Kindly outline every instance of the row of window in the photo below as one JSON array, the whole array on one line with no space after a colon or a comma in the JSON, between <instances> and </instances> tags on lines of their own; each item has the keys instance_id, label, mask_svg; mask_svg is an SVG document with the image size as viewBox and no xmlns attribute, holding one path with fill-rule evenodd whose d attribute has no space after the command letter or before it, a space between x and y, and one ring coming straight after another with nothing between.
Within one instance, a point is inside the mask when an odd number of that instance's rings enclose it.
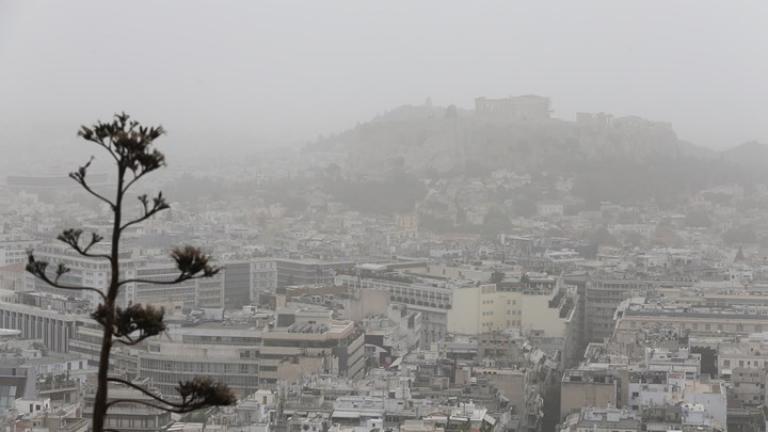
<instances>
[{"instance_id":1,"label":"row of window","mask_svg":"<svg viewBox=\"0 0 768 432\"><path fill-rule=\"evenodd\" d=\"M730 359L725 359L722 363L722 368L729 368L733 365L735 367L737 363L739 368L745 367L749 368L750 367L759 368L768 367L768 360L763 361L757 360L738 360L738 362L735 359L732 363Z\"/></svg>"},{"instance_id":2,"label":"row of window","mask_svg":"<svg viewBox=\"0 0 768 432\"><path fill-rule=\"evenodd\" d=\"M247 374L251 373L256 374L259 370L259 365L256 363L229 363L197 362L173 361L167 360L141 359L141 369L175 371L181 373L216 374Z\"/></svg>"},{"instance_id":3,"label":"row of window","mask_svg":"<svg viewBox=\"0 0 768 432\"><path fill-rule=\"evenodd\" d=\"M695 330L700 330L702 329L706 331L715 330L722 331L725 329L725 325L721 323L711 324L713 323L680 323L680 327L684 329ZM746 325L742 323L737 323L734 329L738 332L751 331L758 332L763 332L764 327L762 324ZM637 328L638 323L632 319L629 324L631 329ZM729 328L734 327L729 325Z\"/></svg>"}]
</instances>

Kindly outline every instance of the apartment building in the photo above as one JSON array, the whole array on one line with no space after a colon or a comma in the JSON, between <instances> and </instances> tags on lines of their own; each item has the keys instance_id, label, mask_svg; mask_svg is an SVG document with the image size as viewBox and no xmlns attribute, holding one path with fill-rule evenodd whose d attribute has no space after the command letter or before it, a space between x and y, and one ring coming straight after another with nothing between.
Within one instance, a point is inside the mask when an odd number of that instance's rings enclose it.
<instances>
[{"instance_id":1,"label":"apartment building","mask_svg":"<svg viewBox=\"0 0 768 432\"><path fill-rule=\"evenodd\" d=\"M35 247L34 253L38 261L45 261L50 263L49 267L53 268L60 263L65 265L71 270L59 279L62 284L74 286L85 286L103 290L108 287L111 276L111 270L109 261L104 259L84 257L62 243L46 243ZM24 280L24 289L28 291L47 292L69 296L81 297L96 302L100 300L95 293L84 291L61 290L53 287L31 274L27 273ZM121 253L121 259L129 260L131 256L130 252ZM105 248L103 244L99 244L95 248ZM131 266L126 261L125 267ZM109 252L105 249L105 253Z\"/></svg>"},{"instance_id":2,"label":"apartment building","mask_svg":"<svg viewBox=\"0 0 768 432\"><path fill-rule=\"evenodd\" d=\"M7 303L0 302L0 328L19 330L23 339L39 339L53 352L69 352L69 340L76 334L78 326L82 323L83 316L56 311L23 304Z\"/></svg>"},{"instance_id":3,"label":"apartment building","mask_svg":"<svg viewBox=\"0 0 768 432\"><path fill-rule=\"evenodd\" d=\"M34 249L41 244L41 241L22 236L0 235L0 267L15 264L26 264L28 257L28 250Z\"/></svg>"},{"instance_id":4,"label":"apartment building","mask_svg":"<svg viewBox=\"0 0 768 432\"><path fill-rule=\"evenodd\" d=\"M685 372L657 370L640 370L629 373L628 396L628 407L636 412L641 413L646 409L661 406L673 406L682 402L705 407L706 416L710 423L724 428L727 423L727 414L728 402L726 387L723 381L704 379L687 379Z\"/></svg>"},{"instance_id":5,"label":"apartment building","mask_svg":"<svg viewBox=\"0 0 768 432\"><path fill-rule=\"evenodd\" d=\"M729 394L729 402L743 408L762 408L766 403L766 370L759 368L743 368L737 367L731 372L730 381L732 385Z\"/></svg>"},{"instance_id":6,"label":"apartment building","mask_svg":"<svg viewBox=\"0 0 768 432\"><path fill-rule=\"evenodd\" d=\"M521 327L522 306L522 293L497 290L497 286L493 283L477 286L465 286L454 289L453 294L453 305L447 314L447 329L449 333L465 335L475 335L492 332L498 332L511 327Z\"/></svg>"},{"instance_id":7,"label":"apartment building","mask_svg":"<svg viewBox=\"0 0 768 432\"><path fill-rule=\"evenodd\" d=\"M614 316L617 308L625 299L642 295L653 286L652 282L629 278L625 279L613 274L598 274L588 278L585 289L585 337L588 342L601 342L612 335L614 330Z\"/></svg>"},{"instance_id":8,"label":"apartment building","mask_svg":"<svg viewBox=\"0 0 768 432\"><path fill-rule=\"evenodd\" d=\"M768 334L764 333L753 334L743 338L721 343L717 347L717 367L718 371L721 376L730 376L732 371L737 368L756 369L768 369L768 360L766 357L768 354Z\"/></svg>"},{"instance_id":9,"label":"apartment building","mask_svg":"<svg viewBox=\"0 0 768 432\"><path fill-rule=\"evenodd\" d=\"M260 365L257 348L260 343L260 332L248 328L234 327L228 328L215 328L207 327L178 330L171 333L172 340L154 339L147 343L145 351L139 351L134 354L137 358L137 376L149 379L163 394L174 395L177 383L202 375L208 376L227 385L240 396L245 396L257 390L261 384ZM246 342L253 345L239 345Z\"/></svg>"},{"instance_id":10,"label":"apartment building","mask_svg":"<svg viewBox=\"0 0 768 432\"><path fill-rule=\"evenodd\" d=\"M341 270L348 270L354 267L354 263L350 261L339 261L333 262L308 259L281 259L274 259L277 271L277 286L281 288L294 285L333 285L335 274Z\"/></svg>"},{"instance_id":11,"label":"apartment building","mask_svg":"<svg viewBox=\"0 0 768 432\"><path fill-rule=\"evenodd\" d=\"M175 311L187 310L194 308L224 308L225 284L225 277L222 273L210 278L192 279L173 284L159 284L143 282L130 283L125 285L122 295L126 304L134 303L151 304ZM125 271L125 278L164 282L176 280L180 272L173 261L164 257L148 257L140 260Z\"/></svg>"},{"instance_id":12,"label":"apartment building","mask_svg":"<svg viewBox=\"0 0 768 432\"><path fill-rule=\"evenodd\" d=\"M251 288L250 299L251 303L257 302L259 293L275 293L278 285L278 276L276 262L271 259L259 259L251 261Z\"/></svg>"},{"instance_id":13,"label":"apartment building","mask_svg":"<svg viewBox=\"0 0 768 432\"><path fill-rule=\"evenodd\" d=\"M223 322L171 329L169 333L170 339L155 338L147 342L145 350L137 352L137 376L151 379L161 392L171 394L178 382L200 375L208 375L228 385L241 396L247 396L260 388L275 386L279 379L294 382L304 376L321 373L328 373L352 378L362 376L365 367L364 336L353 322L333 320L329 311L299 310L283 310L276 314L276 326L272 328L255 326L251 323L233 323Z\"/></svg>"},{"instance_id":14,"label":"apartment building","mask_svg":"<svg viewBox=\"0 0 768 432\"><path fill-rule=\"evenodd\" d=\"M756 306L737 305L720 307L698 306L685 303L661 303L644 301L628 303L622 309L617 311L617 320L614 335L616 341L622 343L633 343L637 332L641 329L651 330L661 328L668 329L680 335L686 334L695 336L718 335L724 336L731 335L747 335L751 333L758 333L768 330L768 307Z\"/></svg>"},{"instance_id":15,"label":"apartment building","mask_svg":"<svg viewBox=\"0 0 768 432\"><path fill-rule=\"evenodd\" d=\"M372 273L366 276L361 276L349 274L338 274L335 279L335 284L346 287L354 291L365 289L375 289L390 292L390 303L407 305L410 310L421 312L422 322L422 332L421 339L422 347L428 347L433 343L444 339L448 331L447 323L448 311L452 308L454 288L449 282L442 280L433 280L428 282L424 279L388 273Z\"/></svg>"},{"instance_id":16,"label":"apartment building","mask_svg":"<svg viewBox=\"0 0 768 432\"><path fill-rule=\"evenodd\" d=\"M166 431L173 423L172 414L168 412L141 404L127 402L118 404L110 408L109 413L105 421L105 428L129 432L157 432ZM152 402L153 399L125 386L113 386L110 390L110 398L147 402ZM84 402L83 417L92 418L95 395L94 393L87 393ZM138 384L146 387L149 383L145 381ZM156 393L158 389L150 388L149 390Z\"/></svg>"},{"instance_id":17,"label":"apartment building","mask_svg":"<svg viewBox=\"0 0 768 432\"><path fill-rule=\"evenodd\" d=\"M678 372L683 373L686 379L697 379L701 374L701 354L691 353L687 347L676 350L670 350L646 347L645 352L644 365L648 370L655 371Z\"/></svg>"},{"instance_id":18,"label":"apartment building","mask_svg":"<svg viewBox=\"0 0 768 432\"><path fill-rule=\"evenodd\" d=\"M620 409L613 407L585 406L569 416L563 423L558 431L563 432L638 432L643 430L643 423L641 417L637 414L624 409Z\"/></svg>"},{"instance_id":19,"label":"apartment building","mask_svg":"<svg viewBox=\"0 0 768 432\"><path fill-rule=\"evenodd\" d=\"M279 365L278 361L286 357L293 358L322 358L325 363L321 366L331 373L350 378L361 377L365 368L364 334L353 321L332 319L332 313L327 310L298 309L300 310L277 310L275 327L262 335L262 344L259 355L265 359L265 364ZM295 376L285 375L290 372L284 367L286 374L282 374L279 378L296 379L308 371L296 369Z\"/></svg>"},{"instance_id":20,"label":"apartment building","mask_svg":"<svg viewBox=\"0 0 768 432\"><path fill-rule=\"evenodd\" d=\"M231 261L224 262L222 274L224 286L225 308L230 309L239 309L243 306L257 303L260 292L274 294L277 287L277 269L275 261L271 259L255 259L253 260Z\"/></svg>"},{"instance_id":21,"label":"apartment building","mask_svg":"<svg viewBox=\"0 0 768 432\"><path fill-rule=\"evenodd\" d=\"M583 407L596 407L600 408L611 407L623 407L628 378L626 368L618 368L605 364L587 365L574 369L565 370L561 381L560 412L561 419L579 410Z\"/></svg>"}]
</instances>

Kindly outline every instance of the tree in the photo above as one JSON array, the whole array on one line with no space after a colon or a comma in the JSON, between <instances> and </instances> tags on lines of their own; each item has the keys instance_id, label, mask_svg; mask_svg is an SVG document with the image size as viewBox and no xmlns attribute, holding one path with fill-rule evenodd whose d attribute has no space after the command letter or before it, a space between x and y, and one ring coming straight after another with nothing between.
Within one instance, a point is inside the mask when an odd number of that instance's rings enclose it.
<instances>
[{"instance_id":1,"label":"tree","mask_svg":"<svg viewBox=\"0 0 768 432\"><path fill-rule=\"evenodd\" d=\"M706 210L702 209L696 209L692 210L686 214L685 221L686 226L690 227L699 228L709 228L712 224L711 218L708 215Z\"/></svg>"},{"instance_id":2,"label":"tree","mask_svg":"<svg viewBox=\"0 0 768 432\"><path fill-rule=\"evenodd\" d=\"M490 279L490 283L494 284L498 286L504 279L506 275L505 274L504 272L498 270L494 270L491 274Z\"/></svg>"},{"instance_id":3,"label":"tree","mask_svg":"<svg viewBox=\"0 0 768 432\"><path fill-rule=\"evenodd\" d=\"M508 231L512 226L509 218L499 206L492 206L484 218L482 228L483 233L490 236L494 236Z\"/></svg>"},{"instance_id":4,"label":"tree","mask_svg":"<svg viewBox=\"0 0 768 432\"><path fill-rule=\"evenodd\" d=\"M150 305L133 304L124 308L119 306L117 300L122 287L132 283L149 283L159 285L173 285L192 279L213 277L222 269L211 264L211 257L191 245L172 249L171 255L180 273L173 280L120 279L120 261L119 252L121 236L125 229L148 219L170 207L162 192L151 198L145 194L139 196L140 215L134 219L124 219L124 200L129 190L142 178L165 165L165 156L153 147L154 141L165 133L163 127L144 127L124 113L115 115L112 122L98 122L90 127L82 126L77 136L97 145L107 152L115 164L117 185L114 198L110 198L92 188L86 175L94 157L69 175L76 182L88 193L109 206L113 217L109 253L97 252L94 247L105 239L94 232L87 238L81 229L65 229L57 238L82 257L109 260L111 276L106 291L93 287L68 285L59 280L71 269L61 262L53 270L48 262L36 260L33 251L29 250L26 270L49 285L60 289L95 293L101 301L91 316L104 328L99 360L97 387L93 409L92 432L103 432L106 415L111 406L128 403L141 404L176 413L186 413L205 407L231 405L237 400L229 387L202 376L177 385L178 399L169 400L127 380L109 376L109 364L112 346L117 343L128 346L136 345L146 339L165 331L164 310ZM108 388L110 383L125 385L153 400L149 401L143 399L108 399Z\"/></svg>"},{"instance_id":5,"label":"tree","mask_svg":"<svg viewBox=\"0 0 768 432\"><path fill-rule=\"evenodd\" d=\"M722 235L724 242L730 245L737 244L748 244L756 242L757 238L757 235L753 226L751 225L743 225L731 228L725 231Z\"/></svg>"}]
</instances>

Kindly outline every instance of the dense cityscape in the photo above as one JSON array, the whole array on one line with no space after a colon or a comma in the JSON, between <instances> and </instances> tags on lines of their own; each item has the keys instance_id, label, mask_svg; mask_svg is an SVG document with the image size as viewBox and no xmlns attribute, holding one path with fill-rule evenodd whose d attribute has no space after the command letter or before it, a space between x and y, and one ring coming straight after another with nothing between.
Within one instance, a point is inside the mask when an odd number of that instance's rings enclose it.
<instances>
[{"instance_id":1,"label":"dense cityscape","mask_svg":"<svg viewBox=\"0 0 768 432\"><path fill-rule=\"evenodd\" d=\"M448 123L453 131L474 126L474 135L437 144L470 151L485 132L524 127L535 132L552 126L549 99L532 95L495 99L478 98L475 109L421 105L400 108L352 130L293 151L265 152L250 177L232 175L233 168L194 176L166 171L148 190L166 189L171 209L125 231L120 250L122 277L132 280L116 299L117 305L148 304L164 308L166 329L156 337L114 347L109 372L159 395L173 395L179 382L202 374L226 385L238 396L237 404L176 414L140 404L109 411L106 427L128 431L444 432L635 431L765 431L768 336L768 264L766 260L768 187L734 182L708 184L683 199L663 202L656 194L612 202L579 190L580 179L565 169L538 174L512 169L473 167L455 171L448 156L420 171L421 158L392 152L376 172L338 142L359 145L377 129L415 130L425 123ZM109 238L110 206L93 200L65 175L21 175L7 177L0 193L0 412L4 431L76 432L88 430L103 331L92 314L101 293L59 290L29 271L28 257L66 265L65 283L106 290L110 279L109 261L72 251L57 235L75 222L86 232ZM668 125L604 114L582 114L571 126L583 137L616 133L632 137L631 158L672 132ZM179 271L167 252L173 245L201 244L223 270L209 278L187 280L172 286L142 282L172 280ZM95 172L87 176L95 192L114 190L110 175ZM115 384L110 397L149 398ZM92 252L109 250L109 242L97 243ZM585 137L579 144L583 149L596 139Z\"/></svg>"},{"instance_id":2,"label":"dense cityscape","mask_svg":"<svg viewBox=\"0 0 768 432\"><path fill-rule=\"evenodd\" d=\"M598 0L488 0L462 1L265 0L0 0L0 432L768 432L768 99L768 1Z\"/></svg>"}]
</instances>

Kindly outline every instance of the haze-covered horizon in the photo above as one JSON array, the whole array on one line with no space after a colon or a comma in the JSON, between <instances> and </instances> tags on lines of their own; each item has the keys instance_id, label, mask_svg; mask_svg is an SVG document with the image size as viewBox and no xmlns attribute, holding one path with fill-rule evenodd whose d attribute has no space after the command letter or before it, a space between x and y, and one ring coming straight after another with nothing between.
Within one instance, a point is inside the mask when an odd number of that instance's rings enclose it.
<instances>
[{"instance_id":1,"label":"haze-covered horizon","mask_svg":"<svg viewBox=\"0 0 768 432\"><path fill-rule=\"evenodd\" d=\"M62 2L0 2L0 145L5 151L23 147L43 150L51 142L62 144L52 150L70 149L78 125L108 118L115 111L125 110L146 123L161 123L169 129L168 146L188 157L223 151L241 153L254 146L308 142L323 134L339 132L402 104L419 104L430 97L434 104L470 107L476 96L499 97L530 93L551 97L555 117L571 119L576 112L607 112L616 115L633 115L671 123L681 139L715 149L728 148L749 140L767 141L768 62L764 54L768 3L755 1L736 4L715 2L560 2L556 4L481 2L471 8L437 2L389 2L379 5L350 2L158 2L110 3L91 1Z\"/></svg>"}]
</instances>

